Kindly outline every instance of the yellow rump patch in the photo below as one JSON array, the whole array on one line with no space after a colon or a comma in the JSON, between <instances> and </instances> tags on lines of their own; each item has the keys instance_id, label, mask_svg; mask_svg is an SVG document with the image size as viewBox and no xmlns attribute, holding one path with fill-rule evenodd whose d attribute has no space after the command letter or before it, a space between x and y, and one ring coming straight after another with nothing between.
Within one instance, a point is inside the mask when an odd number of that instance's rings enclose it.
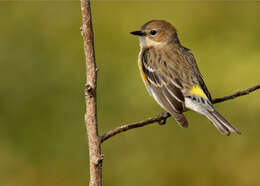
<instances>
[{"instance_id":1,"label":"yellow rump patch","mask_svg":"<svg viewBox=\"0 0 260 186\"><path fill-rule=\"evenodd\" d=\"M207 98L207 96L206 95L199 85L195 85L191 87L193 88L190 89L190 93L201 97L204 98L208 99Z\"/></svg>"}]
</instances>

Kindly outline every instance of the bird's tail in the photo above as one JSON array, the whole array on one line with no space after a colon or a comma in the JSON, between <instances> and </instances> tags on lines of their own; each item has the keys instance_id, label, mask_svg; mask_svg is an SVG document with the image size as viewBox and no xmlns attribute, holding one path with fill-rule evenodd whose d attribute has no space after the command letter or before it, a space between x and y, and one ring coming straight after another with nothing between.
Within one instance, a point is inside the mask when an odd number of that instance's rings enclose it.
<instances>
[{"instance_id":1,"label":"bird's tail","mask_svg":"<svg viewBox=\"0 0 260 186\"><path fill-rule=\"evenodd\" d=\"M233 126L220 114L214 109L215 110L209 110L211 111L207 110L207 111L204 115L209 119L220 132L228 136L229 136L231 132L233 132L237 134L241 134L241 132Z\"/></svg>"},{"instance_id":2,"label":"bird's tail","mask_svg":"<svg viewBox=\"0 0 260 186\"><path fill-rule=\"evenodd\" d=\"M170 114L173 116L176 121L181 127L186 128L188 127L188 122L184 115L183 114L175 113Z\"/></svg>"}]
</instances>

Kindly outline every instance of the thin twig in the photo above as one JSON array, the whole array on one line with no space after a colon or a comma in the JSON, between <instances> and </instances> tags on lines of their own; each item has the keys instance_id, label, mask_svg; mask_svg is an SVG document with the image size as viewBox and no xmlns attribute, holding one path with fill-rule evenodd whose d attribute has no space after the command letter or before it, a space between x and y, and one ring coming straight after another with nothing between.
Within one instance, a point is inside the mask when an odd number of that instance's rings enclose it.
<instances>
[{"instance_id":1,"label":"thin twig","mask_svg":"<svg viewBox=\"0 0 260 186\"><path fill-rule=\"evenodd\" d=\"M140 121L128 124L126 124L111 130L107 132L101 136L101 142L103 142L111 137L128 130L141 127L154 123L159 122L157 123L161 124L163 120L163 123L165 123L166 119L171 116L167 113L163 113L165 114L160 114L157 116ZM260 84L242 91L235 92L235 93L230 95L219 98L213 99L212 102L214 104L226 101L232 99L249 94L252 92L258 90L256 89L260 89Z\"/></svg>"},{"instance_id":2,"label":"thin twig","mask_svg":"<svg viewBox=\"0 0 260 186\"><path fill-rule=\"evenodd\" d=\"M128 130L135 128L143 127L144 126L157 122L160 124L165 124L160 122L164 120L166 120L169 116L170 118L170 114L166 113L162 113L155 117L152 117L142 121L135 122L128 124L126 124L111 130L107 132L102 136L101 137L101 142L102 142L115 135Z\"/></svg>"},{"instance_id":3,"label":"thin twig","mask_svg":"<svg viewBox=\"0 0 260 186\"><path fill-rule=\"evenodd\" d=\"M243 96L249 94L254 91L258 89L260 89L260 84L257 85L242 91L237 91L236 93L226 96L220 98L216 98L212 100L213 104L214 104L226 101L227 100L233 99L237 97Z\"/></svg>"}]
</instances>

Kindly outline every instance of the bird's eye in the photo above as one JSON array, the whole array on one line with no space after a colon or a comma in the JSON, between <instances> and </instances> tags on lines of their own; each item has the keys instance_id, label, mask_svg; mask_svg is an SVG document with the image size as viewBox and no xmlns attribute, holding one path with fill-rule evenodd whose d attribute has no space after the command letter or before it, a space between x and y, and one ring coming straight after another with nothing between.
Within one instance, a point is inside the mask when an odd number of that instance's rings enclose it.
<instances>
[{"instance_id":1,"label":"bird's eye","mask_svg":"<svg viewBox=\"0 0 260 186\"><path fill-rule=\"evenodd\" d=\"M155 30L151 30L150 33L152 35L154 35L158 32Z\"/></svg>"}]
</instances>

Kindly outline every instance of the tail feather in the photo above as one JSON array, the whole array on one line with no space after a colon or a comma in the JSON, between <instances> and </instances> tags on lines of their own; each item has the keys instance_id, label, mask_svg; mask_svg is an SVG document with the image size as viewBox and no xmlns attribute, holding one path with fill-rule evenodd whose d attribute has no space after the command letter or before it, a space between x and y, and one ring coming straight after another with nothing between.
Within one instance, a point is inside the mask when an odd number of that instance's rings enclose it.
<instances>
[{"instance_id":1,"label":"tail feather","mask_svg":"<svg viewBox=\"0 0 260 186\"><path fill-rule=\"evenodd\" d=\"M231 135L230 134L230 130L229 132L228 128L224 127L226 126L224 125L210 112L208 112L205 116L209 119L220 132L227 136Z\"/></svg>"},{"instance_id":2,"label":"tail feather","mask_svg":"<svg viewBox=\"0 0 260 186\"><path fill-rule=\"evenodd\" d=\"M179 125L184 128L187 128L188 126L188 122L184 115L183 114L175 113L171 113L171 114Z\"/></svg>"},{"instance_id":3,"label":"tail feather","mask_svg":"<svg viewBox=\"0 0 260 186\"><path fill-rule=\"evenodd\" d=\"M232 125L219 113L215 110L212 112L215 116L216 117L223 123L223 126L224 124L226 128L227 127L230 131L240 135L241 133L239 130Z\"/></svg>"},{"instance_id":4,"label":"tail feather","mask_svg":"<svg viewBox=\"0 0 260 186\"><path fill-rule=\"evenodd\" d=\"M214 109L213 111L208 111L205 115L215 126L219 131L228 136L230 135L230 132L235 132L233 133L241 134L241 132L233 126L221 115Z\"/></svg>"},{"instance_id":5,"label":"tail feather","mask_svg":"<svg viewBox=\"0 0 260 186\"><path fill-rule=\"evenodd\" d=\"M222 116L217 112L209 100L205 98L199 96L188 94L185 98L185 107L192 110L197 112L207 117L221 133L228 136L232 132L239 134L241 134L241 132L233 126Z\"/></svg>"}]
</instances>

